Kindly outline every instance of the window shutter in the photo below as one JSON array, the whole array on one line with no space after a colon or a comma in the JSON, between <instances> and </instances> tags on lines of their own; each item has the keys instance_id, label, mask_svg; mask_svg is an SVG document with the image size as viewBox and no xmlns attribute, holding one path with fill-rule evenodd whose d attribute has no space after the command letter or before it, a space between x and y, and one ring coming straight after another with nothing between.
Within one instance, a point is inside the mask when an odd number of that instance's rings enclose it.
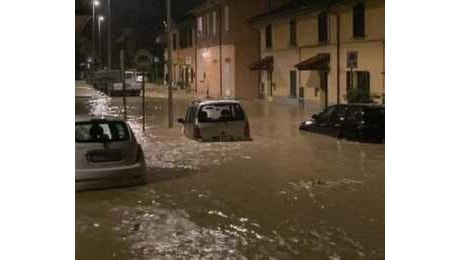
<instances>
[{"instance_id":1,"label":"window shutter","mask_svg":"<svg viewBox=\"0 0 460 260\"><path fill-rule=\"evenodd\" d=\"M327 42L328 40L328 16L326 12L321 12L318 16L318 41L321 42Z\"/></svg>"},{"instance_id":2,"label":"window shutter","mask_svg":"<svg viewBox=\"0 0 460 260\"><path fill-rule=\"evenodd\" d=\"M363 37L365 36L365 7L363 3L357 3L353 8L353 36L354 38Z\"/></svg>"},{"instance_id":3,"label":"window shutter","mask_svg":"<svg viewBox=\"0 0 460 260\"><path fill-rule=\"evenodd\" d=\"M272 48L272 25L267 25L265 29L265 34L266 48Z\"/></svg>"}]
</instances>

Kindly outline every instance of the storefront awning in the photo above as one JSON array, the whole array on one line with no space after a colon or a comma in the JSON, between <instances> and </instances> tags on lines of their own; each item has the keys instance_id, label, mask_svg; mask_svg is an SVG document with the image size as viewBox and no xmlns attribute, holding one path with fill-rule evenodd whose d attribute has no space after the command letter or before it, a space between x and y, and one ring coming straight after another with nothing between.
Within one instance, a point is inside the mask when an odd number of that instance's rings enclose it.
<instances>
[{"instance_id":1,"label":"storefront awning","mask_svg":"<svg viewBox=\"0 0 460 260\"><path fill-rule=\"evenodd\" d=\"M295 67L299 70L311 70L324 71L328 71L329 67L330 55L326 53L327 54L318 54L295 65Z\"/></svg>"},{"instance_id":2,"label":"storefront awning","mask_svg":"<svg viewBox=\"0 0 460 260\"><path fill-rule=\"evenodd\" d=\"M265 57L261 60L253 63L249 66L250 70L273 70L273 56L269 56Z\"/></svg>"}]
</instances>

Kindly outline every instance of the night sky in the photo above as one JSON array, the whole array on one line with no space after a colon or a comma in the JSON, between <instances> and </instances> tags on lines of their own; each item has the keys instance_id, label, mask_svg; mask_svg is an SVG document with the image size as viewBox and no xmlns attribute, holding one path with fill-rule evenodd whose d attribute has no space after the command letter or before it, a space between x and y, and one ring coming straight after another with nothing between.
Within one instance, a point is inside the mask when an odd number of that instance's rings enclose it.
<instances>
[{"instance_id":1,"label":"night sky","mask_svg":"<svg viewBox=\"0 0 460 260\"><path fill-rule=\"evenodd\" d=\"M132 32L133 43L136 49L145 48L153 51L158 48L155 45L155 40L158 35L164 31L163 21L166 15L166 0L111 0L112 8L112 36L115 41L129 28ZM189 10L204 0L171 0L172 14L173 17L184 15ZM92 15L92 5L91 0L75 0L75 10L76 14L83 14ZM107 18L107 0L98 0L102 3L96 10L96 15L102 14ZM91 20L82 35L91 39ZM106 33L106 29L103 25L102 33Z\"/></svg>"},{"instance_id":2,"label":"night sky","mask_svg":"<svg viewBox=\"0 0 460 260\"><path fill-rule=\"evenodd\" d=\"M162 22L166 15L166 0L112 0L112 32L120 31L124 28L130 27L139 32L149 32L154 33L163 30L163 26ZM171 0L172 11L172 15L176 16L184 14L189 10L202 1L203 0ZM76 14L86 14L91 15L92 13L91 0L76 0ZM97 9L97 14L107 15L107 0L98 0L102 3Z\"/></svg>"}]
</instances>

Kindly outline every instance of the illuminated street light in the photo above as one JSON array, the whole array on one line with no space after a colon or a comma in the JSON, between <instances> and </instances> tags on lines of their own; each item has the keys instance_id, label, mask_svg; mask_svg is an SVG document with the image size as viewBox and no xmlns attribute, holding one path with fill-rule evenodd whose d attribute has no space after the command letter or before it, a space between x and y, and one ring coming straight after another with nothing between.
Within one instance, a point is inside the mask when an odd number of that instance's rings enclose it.
<instances>
[{"instance_id":1,"label":"illuminated street light","mask_svg":"<svg viewBox=\"0 0 460 260\"><path fill-rule=\"evenodd\" d=\"M98 18L98 44L99 50L98 57L102 57L102 48L101 31L101 22L104 21L104 17L101 15L99 15ZM100 65L102 62L102 60L100 60Z\"/></svg>"},{"instance_id":2,"label":"illuminated street light","mask_svg":"<svg viewBox=\"0 0 460 260\"><path fill-rule=\"evenodd\" d=\"M96 56L96 44L95 40L96 36L96 16L95 11L96 7L100 5L100 2L97 0L93 0L95 1L92 1L92 37L93 57L93 61L95 60Z\"/></svg>"},{"instance_id":3,"label":"illuminated street light","mask_svg":"<svg viewBox=\"0 0 460 260\"><path fill-rule=\"evenodd\" d=\"M108 54L107 61L107 66L110 71L111 68L111 54L112 56L111 49L111 43L112 39L111 34L111 0L108 0L107 5L107 11L108 16L107 23L107 56Z\"/></svg>"}]
</instances>

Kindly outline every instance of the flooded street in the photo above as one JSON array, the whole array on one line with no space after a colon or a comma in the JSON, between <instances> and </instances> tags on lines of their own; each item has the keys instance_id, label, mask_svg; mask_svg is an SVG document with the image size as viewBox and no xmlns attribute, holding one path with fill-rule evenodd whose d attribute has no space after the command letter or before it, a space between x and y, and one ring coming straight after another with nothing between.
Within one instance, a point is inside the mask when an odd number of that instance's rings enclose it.
<instances>
[{"instance_id":1,"label":"flooded street","mask_svg":"<svg viewBox=\"0 0 460 260\"><path fill-rule=\"evenodd\" d=\"M310 115L296 106L262 101L242 101L250 122L252 142L214 143L200 143L184 138L178 123L173 129L167 129L167 99L146 97L146 132L142 133L141 118L141 98L128 96L128 120L144 150L148 171L148 184L140 187L80 192L76 194L76 259L335 259L385 259L385 146L342 141L326 136L298 132L299 123ZM82 86L76 100L76 114L121 115L122 97L111 98ZM187 106L192 99L181 98L174 103L175 118L184 117Z\"/></svg>"}]
</instances>

